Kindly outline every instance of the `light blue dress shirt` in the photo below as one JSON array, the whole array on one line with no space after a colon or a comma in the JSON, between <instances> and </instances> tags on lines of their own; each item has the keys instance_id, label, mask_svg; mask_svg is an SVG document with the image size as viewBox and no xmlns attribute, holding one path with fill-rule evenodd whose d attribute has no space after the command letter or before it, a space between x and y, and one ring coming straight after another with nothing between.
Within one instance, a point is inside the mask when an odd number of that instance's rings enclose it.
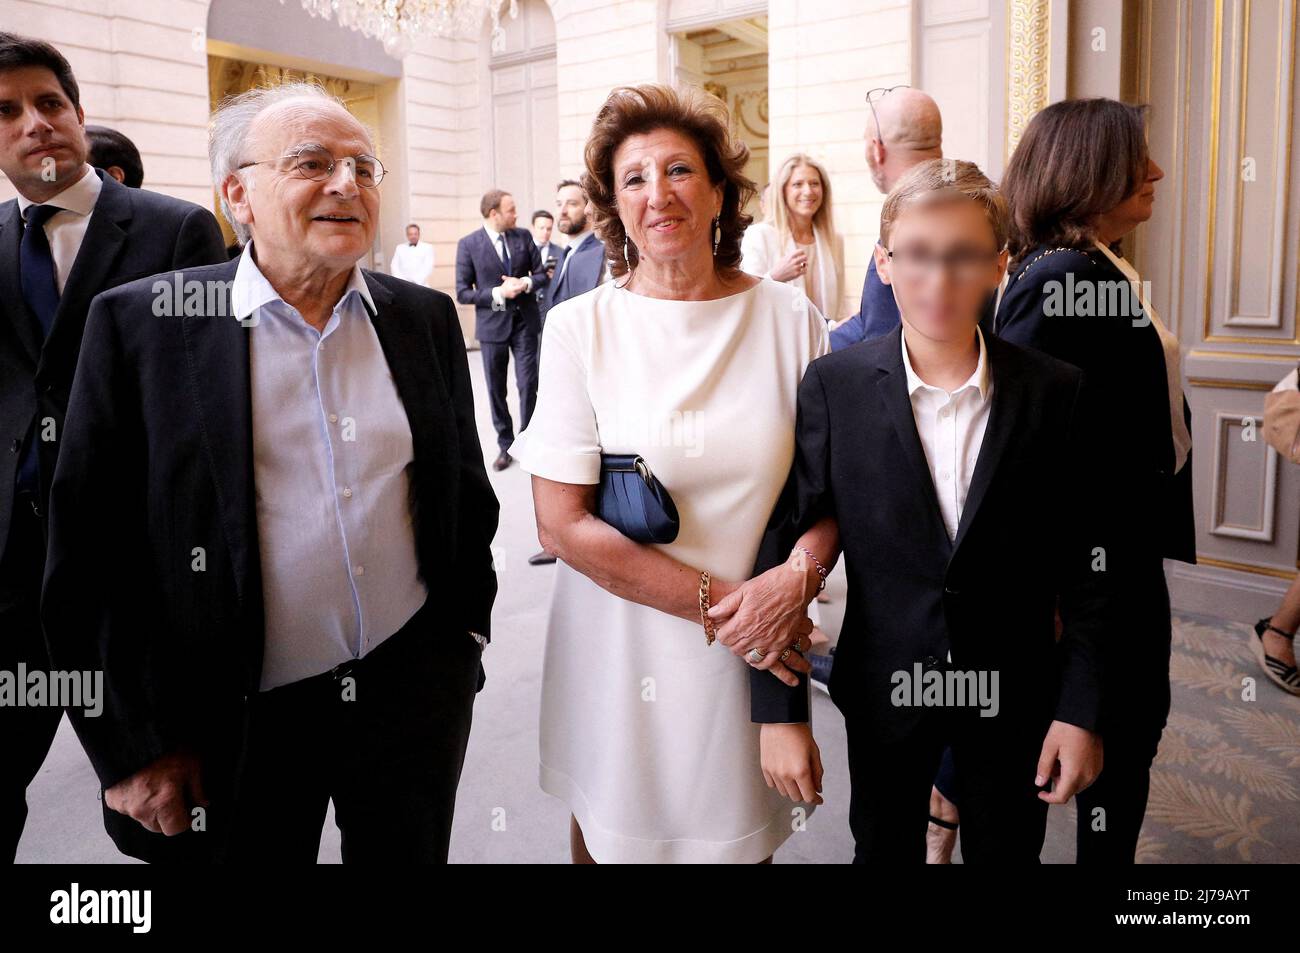
<instances>
[{"instance_id":1,"label":"light blue dress shirt","mask_svg":"<svg viewBox=\"0 0 1300 953\"><path fill-rule=\"evenodd\" d=\"M261 687L264 691L328 671L346 660L363 657L400 629L426 601L428 591L420 578L410 493L413 446L409 422L370 316L376 310L360 268L356 266L322 333L313 328L274 289L253 261L251 241L240 258L230 295L236 317L250 325L250 378L256 514L265 608L265 641Z\"/></svg>"}]
</instances>

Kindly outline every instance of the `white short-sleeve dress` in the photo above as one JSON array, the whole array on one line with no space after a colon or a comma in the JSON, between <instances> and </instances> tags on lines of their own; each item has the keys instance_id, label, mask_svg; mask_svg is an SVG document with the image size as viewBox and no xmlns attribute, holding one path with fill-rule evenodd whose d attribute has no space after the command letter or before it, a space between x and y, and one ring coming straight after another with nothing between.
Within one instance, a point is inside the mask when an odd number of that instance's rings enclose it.
<instances>
[{"instance_id":1,"label":"white short-sleeve dress","mask_svg":"<svg viewBox=\"0 0 1300 953\"><path fill-rule=\"evenodd\" d=\"M686 564L730 581L749 578L764 530L792 463L797 389L808 363L829 350L825 321L808 300L789 286L766 278L747 290L711 302L650 299L607 282L550 310L541 343L539 395L531 421L509 450L525 471L557 482L597 484L601 453L639 453L671 494L679 513L680 533L663 551ZM616 597L558 560L547 631L540 722L540 784L545 791L564 800L581 826L588 850L597 862L757 862L772 854L811 805L796 805L765 785L760 768L758 727L750 722L749 666L719 643L707 646L701 625Z\"/></svg>"}]
</instances>

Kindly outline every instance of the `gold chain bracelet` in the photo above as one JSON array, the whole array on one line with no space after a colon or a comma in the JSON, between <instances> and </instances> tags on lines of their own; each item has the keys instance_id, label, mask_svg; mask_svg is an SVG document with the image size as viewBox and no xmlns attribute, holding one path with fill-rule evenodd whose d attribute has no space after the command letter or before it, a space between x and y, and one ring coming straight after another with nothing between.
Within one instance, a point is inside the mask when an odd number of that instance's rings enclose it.
<instances>
[{"instance_id":1,"label":"gold chain bracelet","mask_svg":"<svg viewBox=\"0 0 1300 953\"><path fill-rule=\"evenodd\" d=\"M707 570L702 570L700 574L699 591L699 600L701 620L704 628L707 645L712 645L716 638L716 631L714 623L707 613L710 607L709 595L710 591L710 575Z\"/></svg>"}]
</instances>

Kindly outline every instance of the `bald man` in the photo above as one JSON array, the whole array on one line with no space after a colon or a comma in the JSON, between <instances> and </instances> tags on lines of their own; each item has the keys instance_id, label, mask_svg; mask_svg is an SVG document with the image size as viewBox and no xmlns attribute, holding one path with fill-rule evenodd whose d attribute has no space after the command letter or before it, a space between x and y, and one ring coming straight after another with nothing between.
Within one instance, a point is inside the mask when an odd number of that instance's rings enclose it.
<instances>
[{"instance_id":1,"label":"bald man","mask_svg":"<svg viewBox=\"0 0 1300 953\"><path fill-rule=\"evenodd\" d=\"M881 194L888 194L901 176L921 161L942 157L942 121L938 106L928 94L909 86L869 93L872 110L865 129L866 157L873 181ZM890 288L880 281L873 256L865 280L859 312L831 331L831 346L834 351L865 340L885 335L900 325L899 313Z\"/></svg>"}]
</instances>

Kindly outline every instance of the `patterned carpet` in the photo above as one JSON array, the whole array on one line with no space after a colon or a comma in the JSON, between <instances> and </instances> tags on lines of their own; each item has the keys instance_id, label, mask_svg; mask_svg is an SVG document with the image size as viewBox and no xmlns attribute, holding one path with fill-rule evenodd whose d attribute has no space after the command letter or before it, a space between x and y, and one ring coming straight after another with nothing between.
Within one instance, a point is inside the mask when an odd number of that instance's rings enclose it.
<instances>
[{"instance_id":1,"label":"patterned carpet","mask_svg":"<svg viewBox=\"0 0 1300 953\"><path fill-rule=\"evenodd\" d=\"M1174 618L1171 667L1172 709L1153 771L1148 811L1139 846L1138 863L1297 863L1300 857L1300 698L1286 694L1265 678L1250 649L1252 626L1177 613Z\"/></svg>"}]
</instances>

